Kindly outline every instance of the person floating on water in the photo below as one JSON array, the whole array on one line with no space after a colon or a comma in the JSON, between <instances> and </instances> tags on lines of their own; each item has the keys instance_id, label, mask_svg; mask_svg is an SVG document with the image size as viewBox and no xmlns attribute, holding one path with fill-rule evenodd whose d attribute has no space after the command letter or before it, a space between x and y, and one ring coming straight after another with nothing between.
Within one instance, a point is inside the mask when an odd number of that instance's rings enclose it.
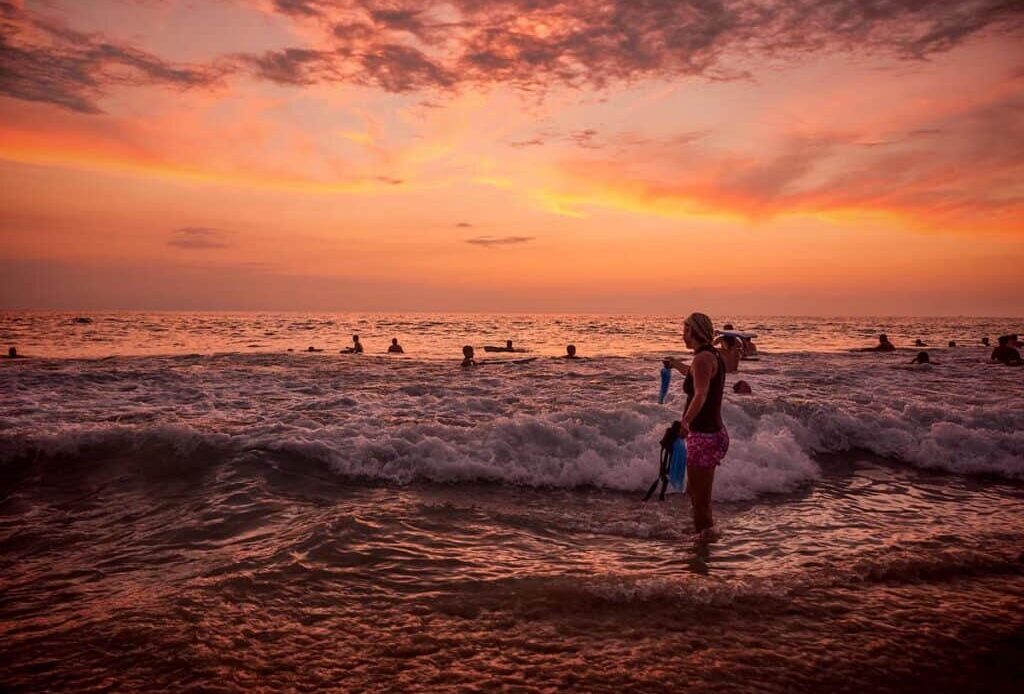
<instances>
[{"instance_id":1,"label":"person floating on water","mask_svg":"<svg viewBox=\"0 0 1024 694\"><path fill-rule=\"evenodd\" d=\"M577 347L573 344L569 344L566 348L566 354L562 356L565 359L581 359L577 354Z\"/></svg>"},{"instance_id":2,"label":"person floating on water","mask_svg":"<svg viewBox=\"0 0 1024 694\"><path fill-rule=\"evenodd\" d=\"M687 370L683 388L687 398L681 422L681 430L686 439L687 454L686 477L691 500L695 531L700 534L714 526L711 503L715 469L729 450L729 434L720 415L726 377L724 362L712 344L715 334L712 320L703 313L693 313L684 320L683 338L687 347L694 351L694 359ZM679 363L673 359L673 366L680 368Z\"/></svg>"},{"instance_id":3,"label":"person floating on water","mask_svg":"<svg viewBox=\"0 0 1024 694\"><path fill-rule=\"evenodd\" d=\"M914 346L922 347L927 346L925 342L924 342L919 338L915 340Z\"/></svg>"},{"instance_id":4,"label":"person floating on water","mask_svg":"<svg viewBox=\"0 0 1024 694\"><path fill-rule=\"evenodd\" d=\"M1005 365L1018 366L1022 364L1021 356L1018 349L1019 345L1018 337L1015 333L1011 335L1003 335L998 338L998 346L993 349L990 357L991 361L1000 363Z\"/></svg>"},{"instance_id":5,"label":"person floating on water","mask_svg":"<svg viewBox=\"0 0 1024 694\"><path fill-rule=\"evenodd\" d=\"M404 350L398 342L397 338L392 338L391 344L388 348L387 353L404 353Z\"/></svg>"},{"instance_id":6,"label":"person floating on water","mask_svg":"<svg viewBox=\"0 0 1024 694\"><path fill-rule=\"evenodd\" d=\"M313 346L309 346L306 351L312 353L317 352L321 352L324 350Z\"/></svg>"},{"instance_id":7,"label":"person floating on water","mask_svg":"<svg viewBox=\"0 0 1024 694\"><path fill-rule=\"evenodd\" d=\"M672 361L669 357L663 360L663 366L660 372L660 377L659 404L664 404L669 390L672 374Z\"/></svg>"},{"instance_id":8,"label":"person floating on water","mask_svg":"<svg viewBox=\"0 0 1024 694\"><path fill-rule=\"evenodd\" d=\"M489 345L484 347L484 352L524 352L527 350L519 349L513 347L513 342L510 338L506 343L504 347Z\"/></svg>"},{"instance_id":9,"label":"person floating on water","mask_svg":"<svg viewBox=\"0 0 1024 694\"><path fill-rule=\"evenodd\" d=\"M359 335L352 335L353 345L342 350L343 353L361 354L365 351L362 344L360 341Z\"/></svg>"},{"instance_id":10,"label":"person floating on water","mask_svg":"<svg viewBox=\"0 0 1024 694\"><path fill-rule=\"evenodd\" d=\"M475 354L474 349L471 345L466 345L462 348L463 360L461 363L461 367L467 368L468 367L473 367L477 366L474 356Z\"/></svg>"}]
</instances>

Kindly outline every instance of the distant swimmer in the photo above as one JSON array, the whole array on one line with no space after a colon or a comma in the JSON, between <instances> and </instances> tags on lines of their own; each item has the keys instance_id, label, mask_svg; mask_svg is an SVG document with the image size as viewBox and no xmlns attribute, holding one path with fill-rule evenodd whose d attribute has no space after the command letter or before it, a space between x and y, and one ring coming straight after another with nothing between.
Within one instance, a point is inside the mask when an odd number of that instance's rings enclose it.
<instances>
[{"instance_id":1,"label":"distant swimmer","mask_svg":"<svg viewBox=\"0 0 1024 694\"><path fill-rule=\"evenodd\" d=\"M726 373L734 373L738 371L739 365L744 353L744 349L740 339L733 335L726 334L718 337L715 341L719 346L719 353L726 367Z\"/></svg>"},{"instance_id":2,"label":"distant swimmer","mask_svg":"<svg viewBox=\"0 0 1024 694\"><path fill-rule=\"evenodd\" d=\"M879 342L875 347L864 348L859 351L878 352L888 352L893 351L897 348L889 341L887 334L879 334Z\"/></svg>"},{"instance_id":3,"label":"distant swimmer","mask_svg":"<svg viewBox=\"0 0 1024 694\"><path fill-rule=\"evenodd\" d=\"M512 340L507 340L504 347L489 345L484 347L484 352L524 352L527 350L514 348Z\"/></svg>"},{"instance_id":4,"label":"distant swimmer","mask_svg":"<svg viewBox=\"0 0 1024 694\"><path fill-rule=\"evenodd\" d=\"M566 348L566 353L562 358L569 359L581 359L577 354L577 347L573 344L569 344Z\"/></svg>"},{"instance_id":5,"label":"distant swimmer","mask_svg":"<svg viewBox=\"0 0 1024 694\"><path fill-rule=\"evenodd\" d=\"M397 338L392 338L391 344L388 348L387 353L404 353L404 350L398 342Z\"/></svg>"},{"instance_id":6,"label":"distant swimmer","mask_svg":"<svg viewBox=\"0 0 1024 694\"><path fill-rule=\"evenodd\" d=\"M307 352L322 352L323 350L324 349L315 348L314 346L310 346L307 348Z\"/></svg>"},{"instance_id":7,"label":"distant swimmer","mask_svg":"<svg viewBox=\"0 0 1024 694\"><path fill-rule=\"evenodd\" d=\"M955 341L951 340L948 342L948 346L949 348L953 348L957 347L957 343Z\"/></svg>"},{"instance_id":8,"label":"distant swimmer","mask_svg":"<svg viewBox=\"0 0 1024 694\"><path fill-rule=\"evenodd\" d=\"M461 363L461 367L474 367L478 365L474 357L475 354L473 346L467 345L462 348L462 351L464 358Z\"/></svg>"},{"instance_id":9,"label":"distant swimmer","mask_svg":"<svg viewBox=\"0 0 1024 694\"><path fill-rule=\"evenodd\" d=\"M911 362L911 364L937 364L938 362L932 361L929 354L925 351L920 351L914 358Z\"/></svg>"},{"instance_id":10,"label":"distant swimmer","mask_svg":"<svg viewBox=\"0 0 1024 694\"><path fill-rule=\"evenodd\" d=\"M363 353L364 349L362 344L360 341L359 335L352 335L353 345L342 350L342 353L359 354Z\"/></svg>"},{"instance_id":11,"label":"distant swimmer","mask_svg":"<svg viewBox=\"0 0 1024 694\"><path fill-rule=\"evenodd\" d=\"M9 359L15 359L24 358L23 355L19 355L17 352L16 347L10 346L6 358Z\"/></svg>"},{"instance_id":12,"label":"distant swimmer","mask_svg":"<svg viewBox=\"0 0 1024 694\"><path fill-rule=\"evenodd\" d=\"M991 354L991 360L1005 365L1017 366L1022 365L1022 361L1020 353L1017 348L1019 345L1018 336L1014 334L1012 335L1006 335L998 337L998 346L994 348Z\"/></svg>"},{"instance_id":13,"label":"distant swimmer","mask_svg":"<svg viewBox=\"0 0 1024 694\"><path fill-rule=\"evenodd\" d=\"M981 344L986 347L990 346L990 341L989 337L986 336L981 338Z\"/></svg>"},{"instance_id":14,"label":"distant swimmer","mask_svg":"<svg viewBox=\"0 0 1024 694\"><path fill-rule=\"evenodd\" d=\"M672 374L672 359L667 358L663 360L663 366L660 372L660 377L659 404L664 404L669 390Z\"/></svg>"},{"instance_id":15,"label":"distant swimmer","mask_svg":"<svg viewBox=\"0 0 1024 694\"><path fill-rule=\"evenodd\" d=\"M924 342L919 338L915 340L914 346L923 347L923 346L927 346L925 342Z\"/></svg>"},{"instance_id":16,"label":"distant swimmer","mask_svg":"<svg viewBox=\"0 0 1024 694\"><path fill-rule=\"evenodd\" d=\"M733 392L737 394L752 394L752 389L750 385L747 381L743 380L739 380L734 384L733 388Z\"/></svg>"}]
</instances>

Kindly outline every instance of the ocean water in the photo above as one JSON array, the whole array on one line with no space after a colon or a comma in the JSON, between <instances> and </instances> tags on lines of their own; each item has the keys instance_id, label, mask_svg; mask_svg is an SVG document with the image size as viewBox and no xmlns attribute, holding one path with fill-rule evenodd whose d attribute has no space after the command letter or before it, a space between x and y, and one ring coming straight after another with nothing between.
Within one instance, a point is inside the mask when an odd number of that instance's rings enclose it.
<instances>
[{"instance_id":1,"label":"ocean water","mask_svg":"<svg viewBox=\"0 0 1024 694\"><path fill-rule=\"evenodd\" d=\"M979 337L1021 330L1022 319L846 319L722 317L758 334L761 358L740 365L753 395L727 393L723 413L733 442L715 485L717 535L709 542L694 540L685 496L639 503L658 470L658 439L683 406L679 378L666 405L656 403L661 356L684 356L679 317L142 313L82 314L0 313L0 346L13 344L30 359L0 360L0 684L16 691L181 690L396 690L773 691L1011 691L1024 671L1024 370L990 364ZM507 339L538 359L520 364L480 349ZM849 351L872 344L880 331L904 348L888 355ZM488 363L472 371L458 368L462 344L473 344ZM354 332L363 337L365 355L338 354ZM937 364L911 366L919 337ZM556 359L572 341L585 360ZM394 335L407 354L383 354Z\"/></svg>"}]
</instances>

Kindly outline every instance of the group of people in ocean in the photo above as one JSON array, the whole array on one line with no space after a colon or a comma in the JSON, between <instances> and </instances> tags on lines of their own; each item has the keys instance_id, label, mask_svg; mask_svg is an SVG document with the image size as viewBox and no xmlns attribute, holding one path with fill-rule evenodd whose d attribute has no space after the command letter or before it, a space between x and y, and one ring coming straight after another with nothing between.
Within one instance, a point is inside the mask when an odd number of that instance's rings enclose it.
<instances>
[{"instance_id":1,"label":"group of people in ocean","mask_svg":"<svg viewBox=\"0 0 1024 694\"><path fill-rule=\"evenodd\" d=\"M754 334L736 332L731 324L725 324L722 330L716 331L710 318L703 313L692 313L683 322L683 341L694 353L690 364L674 357L664 358L658 402L665 404L673 371L683 374L686 399L681 418L671 424L661 442L662 453L658 478L651 486L644 500L651 498L660 481L662 501L669 481L682 490L684 478L691 505L695 532L704 535L713 525L711 502L715 470L728 452L730 439L721 414L726 374L738 372L741 360L757 358L758 350L753 342ZM991 361L1007 365L1022 366L1018 334L1007 334L998 338L998 344L991 353ZM462 349L462 367L474 367L491 362L476 360L474 347L466 344ZM878 344L860 351L892 352L897 349L885 333L879 335ZM352 344L340 351L351 354L361 354L365 351L359 335L352 335ZM526 352L513 346L511 339L503 346L485 346L487 352ZM386 353L401 354L405 351L396 338L392 338ZM734 393L749 394L751 385L742 380L733 385ZM914 356L914 364L934 364L925 350ZM569 344L562 358L570 360L580 359L575 345ZM4 356L9 359L23 358L12 345ZM526 359L504 360L495 363L525 363L537 359L531 357ZM980 341L983 346L990 346L987 336ZM914 346L926 346L922 340L916 339ZM307 351L320 352L324 350L310 346ZM950 341L948 347L956 347L956 342Z\"/></svg>"},{"instance_id":2,"label":"group of people in ocean","mask_svg":"<svg viewBox=\"0 0 1024 694\"><path fill-rule=\"evenodd\" d=\"M997 343L990 356L990 361L1010 366L1024 366L1020 351L1021 346L1018 334L1007 334L999 337ZM890 340L887 334L883 333L878 336L878 344L872 347L863 348L859 351L870 352L894 352L897 348ZM917 353L911 361L911 364L928 364L935 365L939 363L932 359L927 351L922 350ZM980 344L985 347L990 347L990 338L982 336ZM919 338L914 341L914 347L924 347L928 344ZM956 341L950 340L947 344L948 349L957 347Z\"/></svg>"}]
</instances>

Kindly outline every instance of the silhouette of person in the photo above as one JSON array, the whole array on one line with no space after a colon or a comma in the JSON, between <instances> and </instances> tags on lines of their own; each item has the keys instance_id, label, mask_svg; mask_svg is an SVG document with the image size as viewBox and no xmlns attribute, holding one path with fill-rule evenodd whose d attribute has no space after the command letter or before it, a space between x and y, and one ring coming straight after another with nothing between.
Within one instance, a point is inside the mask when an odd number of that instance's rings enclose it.
<instances>
[{"instance_id":1,"label":"silhouette of person","mask_svg":"<svg viewBox=\"0 0 1024 694\"><path fill-rule=\"evenodd\" d=\"M474 356L474 348L469 345L465 345L462 349L462 351L464 358L461 363L461 367L472 367L477 366Z\"/></svg>"},{"instance_id":2,"label":"silhouette of person","mask_svg":"<svg viewBox=\"0 0 1024 694\"><path fill-rule=\"evenodd\" d=\"M359 335L352 335L353 345L343 350L344 353L356 353L360 354L364 352L363 344L360 341Z\"/></svg>"},{"instance_id":3,"label":"silhouette of person","mask_svg":"<svg viewBox=\"0 0 1024 694\"><path fill-rule=\"evenodd\" d=\"M572 344L568 344L566 348L566 353L563 358L568 359L578 359L576 346Z\"/></svg>"},{"instance_id":4,"label":"silhouette of person","mask_svg":"<svg viewBox=\"0 0 1024 694\"><path fill-rule=\"evenodd\" d=\"M391 344L388 348L388 353L404 353L404 349L399 345L397 338L392 338Z\"/></svg>"}]
</instances>

